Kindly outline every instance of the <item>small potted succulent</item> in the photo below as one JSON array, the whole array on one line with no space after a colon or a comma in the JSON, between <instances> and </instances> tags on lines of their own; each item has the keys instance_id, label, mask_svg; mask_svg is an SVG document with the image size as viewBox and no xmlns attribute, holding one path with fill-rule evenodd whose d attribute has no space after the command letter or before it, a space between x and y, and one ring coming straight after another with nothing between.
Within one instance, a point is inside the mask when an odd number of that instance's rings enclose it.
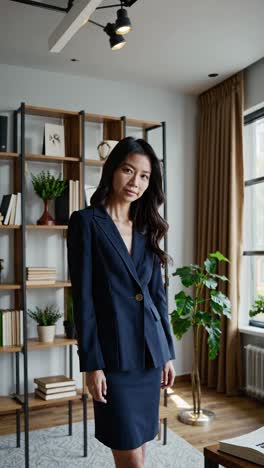
<instances>
[{"instance_id":1,"label":"small potted succulent","mask_svg":"<svg viewBox=\"0 0 264 468\"><path fill-rule=\"evenodd\" d=\"M259 327L264 328L264 295L260 294L258 294L258 296L249 312L249 316L254 318L249 321L250 326L255 326Z\"/></svg>"},{"instance_id":2,"label":"small potted succulent","mask_svg":"<svg viewBox=\"0 0 264 468\"><path fill-rule=\"evenodd\" d=\"M48 210L48 205L49 201L62 195L67 185L67 181L61 179L61 174L56 178L50 174L49 169L46 173L42 171L36 176L31 173L31 179L35 193L43 200L44 204L44 211L41 217L37 222L38 225L54 225L55 221L50 214Z\"/></svg>"},{"instance_id":3,"label":"small potted succulent","mask_svg":"<svg viewBox=\"0 0 264 468\"><path fill-rule=\"evenodd\" d=\"M38 326L37 326L39 341L44 342L53 342L55 335L56 323L62 316L58 308L54 305L47 305L44 309L37 306L33 311L28 308L28 314L31 318L37 322Z\"/></svg>"},{"instance_id":4,"label":"small potted succulent","mask_svg":"<svg viewBox=\"0 0 264 468\"><path fill-rule=\"evenodd\" d=\"M64 325L66 337L72 339L76 338L76 332L74 320L73 306L73 302L72 295L69 291L67 299L67 317L65 321L64 319L63 325Z\"/></svg>"}]
</instances>

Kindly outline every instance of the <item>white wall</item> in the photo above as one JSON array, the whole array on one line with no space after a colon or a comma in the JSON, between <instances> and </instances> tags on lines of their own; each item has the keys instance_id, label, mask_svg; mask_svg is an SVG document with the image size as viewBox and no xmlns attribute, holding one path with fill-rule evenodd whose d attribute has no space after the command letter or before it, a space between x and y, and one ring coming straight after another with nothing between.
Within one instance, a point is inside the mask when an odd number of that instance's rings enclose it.
<instances>
[{"instance_id":1,"label":"white wall","mask_svg":"<svg viewBox=\"0 0 264 468\"><path fill-rule=\"evenodd\" d=\"M32 105L66 109L76 111L83 110L87 112L131 117L141 119L167 122L168 205L168 219L170 226L168 238L168 249L175 262L175 266L168 273L175 271L176 267L193 262L193 229L194 207L195 157L195 130L196 102L194 97L173 93L160 89L148 88L132 84L66 75L1 64L0 69L0 110L1 114L17 109L22 101ZM67 250L61 233L32 233L28 234L30 248L27 252L27 264L40 264L47 265L55 263L61 274L66 273L65 255ZM29 353L29 390L33 391L33 377L67 372L66 350L57 348L49 350ZM191 332L180 342L175 342L177 358L175 364L176 374L180 375L191 372L192 350ZM14 390L15 377L14 356L10 354L0 354L0 394L5 394ZM62 308L62 292L49 289L28 292L28 308L53 302ZM8 271L9 259L12 255L12 233L0 233L0 258L6 258L6 281L12 280L12 270ZM12 180L9 163L0 163L0 197L12 190ZM29 188L27 198L33 198L29 202L28 219L34 222L41 213L42 204ZM43 131L43 121L37 130L30 120L28 145L42 144L41 136ZM169 291L169 312L174 309L174 295L176 291L176 279L172 276ZM81 387L78 358L74 345L74 376ZM0 296L0 307L9 307L11 294L2 292ZM43 169L42 163L28 163L28 171L37 172ZM150 141L159 153L161 146L160 133ZM36 336L35 325L29 319L29 336ZM63 333L62 319L58 324L57 333ZM39 143L33 142L39 134ZM52 165L51 170L56 170L56 166ZM11 130L9 137L11 146Z\"/></svg>"}]
</instances>

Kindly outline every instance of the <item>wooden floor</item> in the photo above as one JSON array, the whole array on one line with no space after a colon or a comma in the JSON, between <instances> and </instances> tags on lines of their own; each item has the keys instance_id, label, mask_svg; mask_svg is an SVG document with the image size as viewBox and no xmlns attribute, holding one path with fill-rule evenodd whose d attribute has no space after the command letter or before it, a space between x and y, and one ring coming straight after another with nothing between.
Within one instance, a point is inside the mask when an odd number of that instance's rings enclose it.
<instances>
[{"instance_id":1,"label":"wooden floor","mask_svg":"<svg viewBox=\"0 0 264 468\"><path fill-rule=\"evenodd\" d=\"M192 403L191 390L191 385L187 382L175 383L174 389L168 389L169 394L168 405L171 412L168 421L168 427L199 450L202 451L203 447L215 443L221 439L232 437L254 430L264 425L264 404L253 399L243 396L227 397L212 390L202 389L202 407L209 409L215 412L216 418L209 427L196 427L185 425L177 420L177 415L180 408L188 407ZM67 424L67 406L58 406L52 408L30 411L30 430L40 429L63 424ZM0 417L0 435L16 432L15 419L15 415L4 415ZM73 422L82 421L82 404L78 402L73 402ZM88 402L88 418L93 420L93 407L91 399ZM21 430L23 430L23 416L21 422Z\"/></svg>"}]
</instances>

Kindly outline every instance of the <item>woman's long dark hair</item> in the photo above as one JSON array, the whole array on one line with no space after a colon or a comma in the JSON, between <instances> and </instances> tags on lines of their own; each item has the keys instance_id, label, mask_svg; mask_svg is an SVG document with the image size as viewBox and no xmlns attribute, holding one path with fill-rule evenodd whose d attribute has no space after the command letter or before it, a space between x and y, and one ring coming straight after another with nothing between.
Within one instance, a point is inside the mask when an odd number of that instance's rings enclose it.
<instances>
[{"instance_id":1,"label":"woman's long dark hair","mask_svg":"<svg viewBox=\"0 0 264 468\"><path fill-rule=\"evenodd\" d=\"M140 231L146 234L149 246L158 256L162 265L173 262L172 258L158 246L167 231L169 226L165 219L160 216L158 209L164 201L164 193L162 187L162 179L160 163L152 147L144 139L136 139L132 137L126 137L120 141L112 150L104 164L101 179L97 188L90 200L91 206L96 207L107 204L107 200L112 191L112 181L114 172L127 157L129 155L138 153L149 157L152 168L148 187L139 199L131 203L129 216L136 228Z\"/></svg>"}]
</instances>

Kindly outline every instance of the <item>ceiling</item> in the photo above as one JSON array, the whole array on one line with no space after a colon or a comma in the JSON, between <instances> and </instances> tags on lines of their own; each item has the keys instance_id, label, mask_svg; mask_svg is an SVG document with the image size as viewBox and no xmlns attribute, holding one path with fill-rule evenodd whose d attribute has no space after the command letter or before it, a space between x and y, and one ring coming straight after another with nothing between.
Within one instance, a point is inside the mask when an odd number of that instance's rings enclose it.
<instances>
[{"instance_id":1,"label":"ceiling","mask_svg":"<svg viewBox=\"0 0 264 468\"><path fill-rule=\"evenodd\" d=\"M264 0L138 0L128 11L134 30L126 36L127 45L117 52L110 49L108 38L104 32L93 24L84 25L58 55L48 52L48 38L66 14L16 3L9 0L0 0L0 63L23 66L59 72L141 84L150 87L159 87L191 94L198 94L258 60L264 56ZM90 19L105 25L108 21L114 22L116 8L96 11ZM65 0L50 0L49 3L65 6ZM103 0L101 5L110 5L119 2L115 0ZM208 78L208 73L220 73L218 78ZM71 62L72 57L80 62Z\"/></svg>"}]
</instances>

